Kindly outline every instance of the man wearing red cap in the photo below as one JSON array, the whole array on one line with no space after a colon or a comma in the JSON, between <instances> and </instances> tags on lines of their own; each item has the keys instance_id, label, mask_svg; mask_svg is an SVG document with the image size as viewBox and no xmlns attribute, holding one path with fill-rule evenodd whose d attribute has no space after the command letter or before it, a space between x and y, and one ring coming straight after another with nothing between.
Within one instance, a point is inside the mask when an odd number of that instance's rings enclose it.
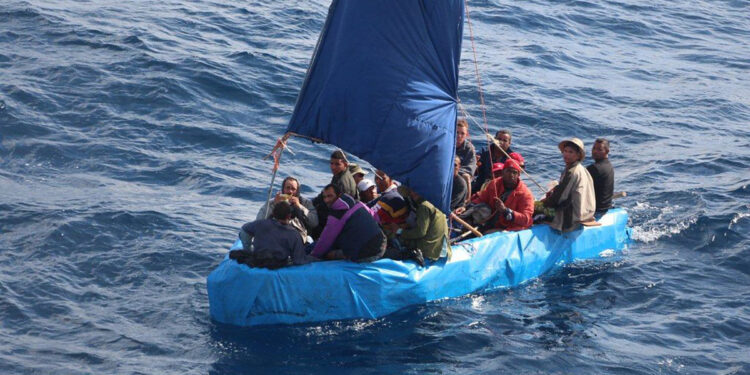
<instances>
[{"instance_id":1,"label":"man wearing red cap","mask_svg":"<svg viewBox=\"0 0 750 375\"><path fill-rule=\"evenodd\" d=\"M515 159L507 159L503 165L502 176L492 180L486 189L473 197L472 203L484 203L492 207L496 215L497 219L491 232L499 230L514 231L530 228L533 222L534 199L532 193L520 178L521 168Z\"/></svg>"}]
</instances>

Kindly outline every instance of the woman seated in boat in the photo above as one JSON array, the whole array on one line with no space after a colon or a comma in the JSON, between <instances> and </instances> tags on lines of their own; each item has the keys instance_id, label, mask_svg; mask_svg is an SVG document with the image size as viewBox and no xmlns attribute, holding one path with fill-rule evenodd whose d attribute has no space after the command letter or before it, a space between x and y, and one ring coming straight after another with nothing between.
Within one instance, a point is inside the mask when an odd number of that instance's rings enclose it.
<instances>
[{"instance_id":1,"label":"woman seated in boat","mask_svg":"<svg viewBox=\"0 0 750 375\"><path fill-rule=\"evenodd\" d=\"M493 208L495 221L486 233L503 230L510 231L516 231L530 228L533 222L534 201L532 193L520 178L521 167L515 159L507 159L503 165L501 176L492 180L488 186L474 197L472 203L477 204L485 204Z\"/></svg>"},{"instance_id":2,"label":"woman seated in boat","mask_svg":"<svg viewBox=\"0 0 750 375\"><path fill-rule=\"evenodd\" d=\"M365 204L357 201L348 194L343 194L338 184L328 184L323 191L323 198L328 208L328 217L319 239L314 246L311 255L317 258L323 258L331 260L340 259L346 259L356 262L370 262L381 258L386 250L387 239Z\"/></svg>"},{"instance_id":3,"label":"woman seated in boat","mask_svg":"<svg viewBox=\"0 0 750 375\"><path fill-rule=\"evenodd\" d=\"M554 229L564 232L568 232L578 229L582 223L593 221L596 207L596 202L592 178L586 169L581 163L585 157L585 150L583 142L577 138L571 138L558 143L565 164L565 168L561 175L559 184L552 189L542 201L544 206L555 209L554 219L549 225Z\"/></svg>"}]
</instances>

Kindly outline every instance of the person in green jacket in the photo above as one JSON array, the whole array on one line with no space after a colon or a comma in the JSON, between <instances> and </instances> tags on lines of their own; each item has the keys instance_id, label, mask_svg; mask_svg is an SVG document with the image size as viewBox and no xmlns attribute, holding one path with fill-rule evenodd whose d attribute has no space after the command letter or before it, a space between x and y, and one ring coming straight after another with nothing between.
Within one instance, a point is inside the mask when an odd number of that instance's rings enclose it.
<instances>
[{"instance_id":1,"label":"person in green jacket","mask_svg":"<svg viewBox=\"0 0 750 375\"><path fill-rule=\"evenodd\" d=\"M416 217L414 226L407 228L402 227L395 230L399 239L403 246L409 249L419 249L425 258L436 260L440 258L443 248L447 248L447 256L450 260L451 250L447 245L448 241L448 229L446 216L431 203L423 198L416 192L402 185L398 190L403 190L402 196L408 196L414 204L416 208Z\"/></svg>"}]
</instances>

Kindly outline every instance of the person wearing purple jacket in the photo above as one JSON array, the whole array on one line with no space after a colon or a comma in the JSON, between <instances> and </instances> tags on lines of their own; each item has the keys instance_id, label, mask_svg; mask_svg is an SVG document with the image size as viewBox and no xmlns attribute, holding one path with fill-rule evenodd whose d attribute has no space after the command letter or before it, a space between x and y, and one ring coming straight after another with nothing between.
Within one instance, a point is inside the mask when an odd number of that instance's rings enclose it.
<instances>
[{"instance_id":1,"label":"person wearing purple jacket","mask_svg":"<svg viewBox=\"0 0 750 375\"><path fill-rule=\"evenodd\" d=\"M323 198L330 211L324 228L310 255L318 258L333 259L346 259L356 262L370 262L381 258L385 252L387 241L386 237L373 217L372 213L364 203L357 201L347 194L342 194L340 187L335 184L328 184L323 191Z\"/></svg>"}]
</instances>

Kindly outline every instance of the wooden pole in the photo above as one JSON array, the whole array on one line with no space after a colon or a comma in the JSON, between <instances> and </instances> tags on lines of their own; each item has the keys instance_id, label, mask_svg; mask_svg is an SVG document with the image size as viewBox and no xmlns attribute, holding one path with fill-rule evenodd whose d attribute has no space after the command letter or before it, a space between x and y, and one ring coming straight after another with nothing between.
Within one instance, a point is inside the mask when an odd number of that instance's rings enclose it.
<instances>
[{"instance_id":1,"label":"wooden pole","mask_svg":"<svg viewBox=\"0 0 750 375\"><path fill-rule=\"evenodd\" d=\"M452 219L458 222L468 229L474 234L478 237L483 237L482 233L478 231L475 227L473 227L470 225L465 221L453 213L451 213L450 216Z\"/></svg>"}]
</instances>

